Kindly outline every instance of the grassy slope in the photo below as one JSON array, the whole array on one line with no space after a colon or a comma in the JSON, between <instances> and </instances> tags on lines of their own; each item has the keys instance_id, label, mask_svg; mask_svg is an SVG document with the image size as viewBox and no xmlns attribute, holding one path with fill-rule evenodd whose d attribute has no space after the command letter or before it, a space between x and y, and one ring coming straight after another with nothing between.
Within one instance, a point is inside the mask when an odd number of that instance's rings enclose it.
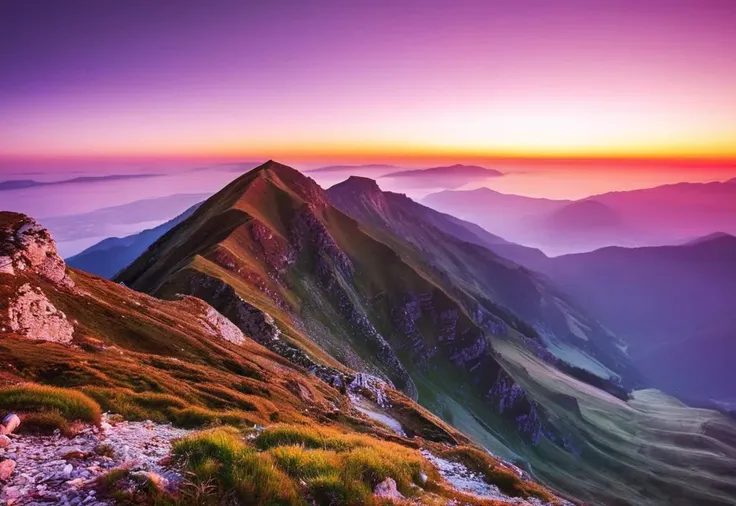
<instances>
[{"instance_id":1,"label":"grassy slope","mask_svg":"<svg viewBox=\"0 0 736 506\"><path fill-rule=\"evenodd\" d=\"M307 479L310 494L335 499L346 493L357 504L373 503L371 488L386 477L394 477L404 492L440 504L459 496L439 478L415 448L437 441L440 449L461 444L457 451L471 451L469 440L396 391L388 390L393 414L414 436L412 440L401 437L350 409L347 396L251 340L237 346L209 335L195 316L200 307L191 300L163 301L81 272L71 272L77 287L74 292L58 289L30 273L21 278L0 274L0 311L6 315L6 305L21 284L28 282L41 288L55 306L76 324L73 346L33 341L6 332L0 343L0 363L5 365L0 376L0 411L14 410L24 418L22 429L50 430L56 427L72 434L75 420L97 423L102 409L121 414L128 419L149 419L192 428L222 424L250 427L255 424L280 427L265 432L256 444L243 443L240 433L225 428L213 445L207 433L177 445L175 452L192 473L187 489L206 491L200 497L179 497L186 504L217 504L221 498L242 493L242 504L270 504L268 499L291 489L285 504L304 504L302 480ZM128 477L124 470L111 473L100 492L124 500L114 483ZM300 475L302 463L314 463L314 457L326 457L328 466L310 476ZM322 454L292 447L301 441L322 441ZM517 477L518 495L546 493L542 488L523 489ZM418 482L420 469L431 478L417 490L409 485ZM482 506L496 503L466 497L468 504ZM150 498L158 504L171 504L170 499L159 495ZM250 488L255 477L269 478L257 483L258 495ZM206 452L204 461L195 461L195 453ZM218 490L209 490L213 477L218 482ZM283 440L284 430L297 439Z\"/></svg>"},{"instance_id":2,"label":"grassy slope","mask_svg":"<svg viewBox=\"0 0 736 506\"><path fill-rule=\"evenodd\" d=\"M524 454L538 478L564 488L582 499L602 501L608 504L624 504L649 505L662 504L683 505L736 504L736 423L718 412L688 407L655 390L640 391L627 403L561 373L512 343L499 341L495 346L509 370L532 396L558 418L560 426L567 427L582 455L578 458L550 444L542 444L537 452Z\"/></svg>"}]
</instances>

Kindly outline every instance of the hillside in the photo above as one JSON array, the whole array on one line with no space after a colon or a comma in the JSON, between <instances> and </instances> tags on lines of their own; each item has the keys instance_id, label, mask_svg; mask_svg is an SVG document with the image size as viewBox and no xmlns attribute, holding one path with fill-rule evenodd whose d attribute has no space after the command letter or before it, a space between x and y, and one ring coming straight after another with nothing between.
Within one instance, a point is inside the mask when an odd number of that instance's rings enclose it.
<instances>
[{"instance_id":1,"label":"hillside","mask_svg":"<svg viewBox=\"0 0 736 506\"><path fill-rule=\"evenodd\" d=\"M736 326L733 317L733 302L736 298L736 238L726 234L718 234L683 245L627 249L618 247L605 248L594 252L552 258L538 265L566 291L596 314L606 326L616 333L627 336L629 355L659 387L671 389L689 398L734 398L736 394L731 358L736 352Z\"/></svg>"},{"instance_id":2,"label":"hillside","mask_svg":"<svg viewBox=\"0 0 736 506\"><path fill-rule=\"evenodd\" d=\"M237 179L206 202L189 219L164 236L116 279L130 286L165 298L179 292L201 297L237 323L254 328L253 337L276 350L289 345L289 353L303 354L305 362L319 362L328 356L347 366L376 374L438 412L461 385L475 385L470 394L480 406L488 403L484 396L500 381L507 381L505 373L493 357L485 328L513 336L516 332L488 310L472 301L478 324L458 298L424 272L414 269L403 252L397 251L372 236L359 223L331 206L322 188L293 169L271 161ZM532 440L540 430L540 423L517 424L514 418L487 408L475 416L486 418L497 430L497 439ZM515 408L520 413L534 413L534 407L522 396ZM458 382L449 385L445 379L450 370Z\"/></svg>"},{"instance_id":3,"label":"hillside","mask_svg":"<svg viewBox=\"0 0 736 506\"><path fill-rule=\"evenodd\" d=\"M474 448L468 439L378 379L358 374L330 359L321 372L330 374L327 382L303 367L264 348L200 298L181 296L167 302L79 271L67 269L47 231L22 214L0 213L0 324L3 329L0 350L0 413L19 413L19 423L0 427L0 503L17 504L96 502L103 504L220 504L225 501L248 505L380 504L382 494L409 496L418 503L445 504L454 499L478 506L492 506L513 497L562 504L568 504L532 481L523 481L514 467ZM39 464L27 455L55 454ZM458 468L466 478L462 484L452 470ZM469 485L487 495L468 495Z\"/></svg>"}]
</instances>

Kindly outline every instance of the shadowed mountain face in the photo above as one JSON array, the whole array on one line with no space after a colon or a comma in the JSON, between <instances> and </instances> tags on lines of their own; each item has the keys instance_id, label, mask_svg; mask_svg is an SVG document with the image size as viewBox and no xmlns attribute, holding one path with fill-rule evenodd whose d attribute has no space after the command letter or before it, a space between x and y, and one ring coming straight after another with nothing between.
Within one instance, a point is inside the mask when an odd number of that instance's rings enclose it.
<instances>
[{"instance_id":1,"label":"shadowed mountain face","mask_svg":"<svg viewBox=\"0 0 736 506\"><path fill-rule=\"evenodd\" d=\"M624 336L630 345L628 352L643 373L652 379L658 387L677 392L689 398L733 400L736 396L736 378L732 362L736 352L736 321L734 317L734 303L736 299L736 238L726 234L717 234L680 246L652 247L631 249L612 247L588 253L560 256L537 265L574 298L581 301L615 333Z\"/></svg>"},{"instance_id":2,"label":"shadowed mountain face","mask_svg":"<svg viewBox=\"0 0 736 506\"><path fill-rule=\"evenodd\" d=\"M466 219L513 241L541 248L545 251L554 254L584 251L612 245L633 246L670 244L682 242L719 231L736 234L736 186L729 182L715 183L683 183L640 190L616 192L593 196L579 201L549 200L502 194L486 188L469 191L445 191L427 196L422 202L436 209Z\"/></svg>"}]
</instances>

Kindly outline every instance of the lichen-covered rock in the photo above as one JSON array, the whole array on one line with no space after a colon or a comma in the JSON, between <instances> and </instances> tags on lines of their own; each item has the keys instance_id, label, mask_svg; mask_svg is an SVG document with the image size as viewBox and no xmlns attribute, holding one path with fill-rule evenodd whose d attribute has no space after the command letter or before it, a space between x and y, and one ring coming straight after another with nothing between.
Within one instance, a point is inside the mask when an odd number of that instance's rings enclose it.
<instances>
[{"instance_id":1,"label":"lichen-covered rock","mask_svg":"<svg viewBox=\"0 0 736 506\"><path fill-rule=\"evenodd\" d=\"M61 287L72 288L74 283L66 272L66 264L58 254L55 243L49 232L31 218L22 214L5 212L0 214L0 273L18 275L30 271L43 277Z\"/></svg>"},{"instance_id":2,"label":"lichen-covered rock","mask_svg":"<svg viewBox=\"0 0 736 506\"><path fill-rule=\"evenodd\" d=\"M72 340L74 332L74 326L67 320L66 315L52 304L40 288L33 288L28 282L19 288L16 297L9 302L8 316L10 329L15 333L30 339L47 341L65 344Z\"/></svg>"}]
</instances>

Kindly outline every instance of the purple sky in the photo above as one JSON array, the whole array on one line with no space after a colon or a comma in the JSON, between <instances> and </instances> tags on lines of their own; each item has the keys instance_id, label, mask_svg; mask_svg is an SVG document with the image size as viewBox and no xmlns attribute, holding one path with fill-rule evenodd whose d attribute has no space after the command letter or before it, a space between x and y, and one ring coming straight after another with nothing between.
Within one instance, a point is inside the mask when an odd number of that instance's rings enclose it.
<instances>
[{"instance_id":1,"label":"purple sky","mask_svg":"<svg viewBox=\"0 0 736 506\"><path fill-rule=\"evenodd\" d=\"M55 156L234 156L293 160L342 159L475 158L497 154L643 155L736 157L736 2L695 0L543 1L337 1L185 1L15 0L0 3L0 156L9 159Z\"/></svg>"}]
</instances>

